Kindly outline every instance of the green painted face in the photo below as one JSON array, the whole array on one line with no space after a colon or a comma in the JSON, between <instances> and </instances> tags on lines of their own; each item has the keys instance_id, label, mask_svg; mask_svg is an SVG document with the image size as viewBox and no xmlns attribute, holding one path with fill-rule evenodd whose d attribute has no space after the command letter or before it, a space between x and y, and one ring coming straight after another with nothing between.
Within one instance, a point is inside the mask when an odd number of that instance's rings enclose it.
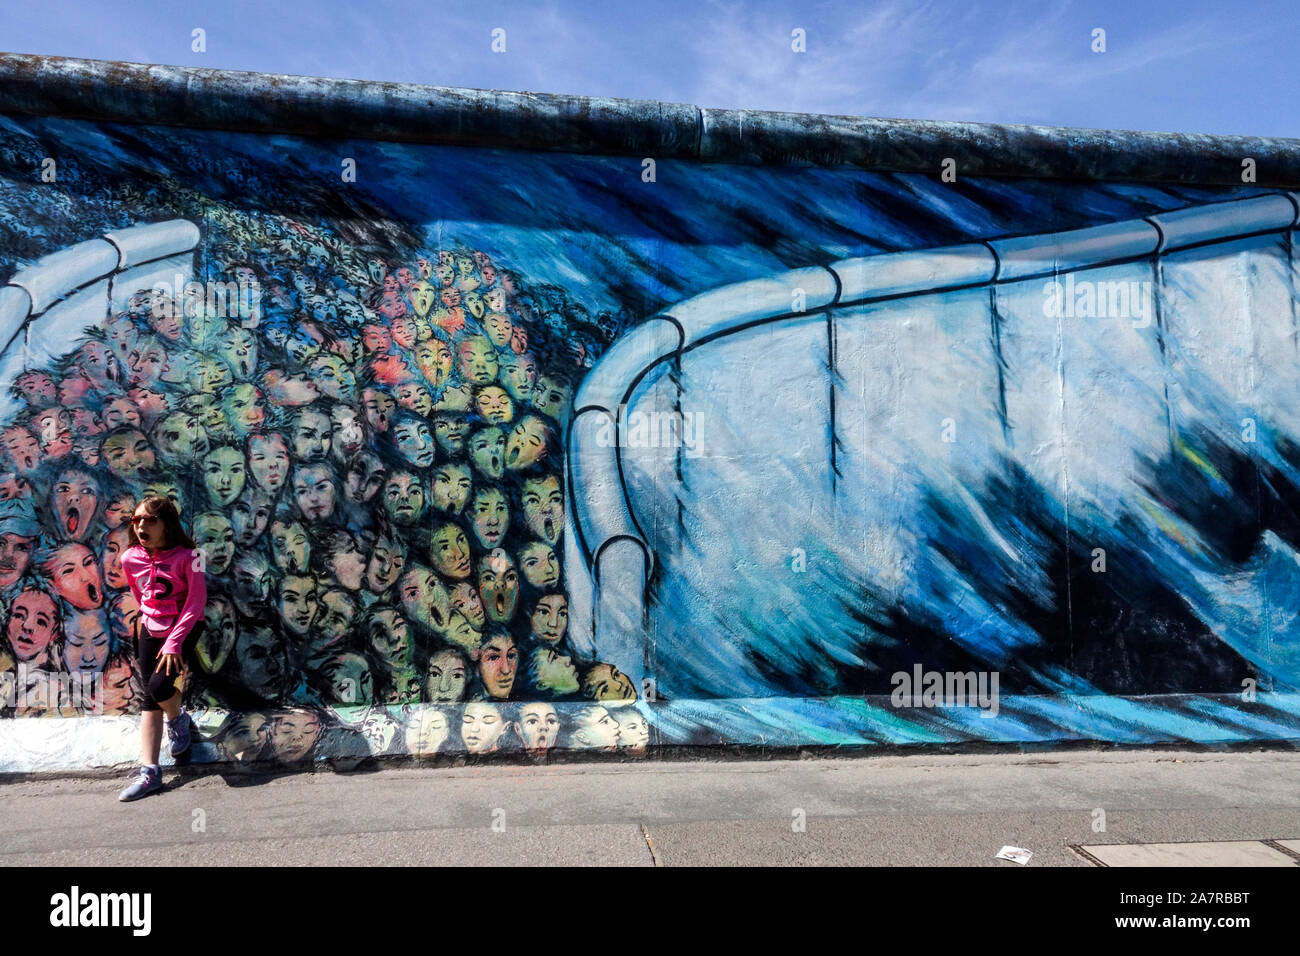
<instances>
[{"instance_id":1,"label":"green painted face","mask_svg":"<svg viewBox=\"0 0 1300 956\"><path fill-rule=\"evenodd\" d=\"M471 478L469 466L461 463L448 463L438 468L435 472L432 493L434 506L445 513L458 514L462 511L468 501L471 488Z\"/></svg>"},{"instance_id":2,"label":"green painted face","mask_svg":"<svg viewBox=\"0 0 1300 956\"><path fill-rule=\"evenodd\" d=\"M446 577L454 579L468 578L472 572L470 549L465 535L458 524L448 522L437 529L431 537L430 550L430 557L436 569Z\"/></svg>"},{"instance_id":3,"label":"green painted face","mask_svg":"<svg viewBox=\"0 0 1300 956\"><path fill-rule=\"evenodd\" d=\"M529 478L524 481L522 491L522 505L525 524L534 536L552 546L557 544L563 528L563 502L558 476L550 475L541 478Z\"/></svg>"},{"instance_id":4,"label":"green painted face","mask_svg":"<svg viewBox=\"0 0 1300 956\"><path fill-rule=\"evenodd\" d=\"M237 449L227 446L220 446L211 450L203 460L203 476L206 489L213 506L222 509L229 508L243 491L246 478L244 457Z\"/></svg>"},{"instance_id":5,"label":"green painted face","mask_svg":"<svg viewBox=\"0 0 1300 956\"><path fill-rule=\"evenodd\" d=\"M470 458L475 467L483 474L493 480L500 479L504 472L507 441L505 434L500 428L494 426L481 429L474 433L469 441Z\"/></svg>"},{"instance_id":6,"label":"green painted face","mask_svg":"<svg viewBox=\"0 0 1300 956\"><path fill-rule=\"evenodd\" d=\"M491 340L477 335L466 338L459 347L460 370L463 378L472 385L487 385L497 378L499 370L499 361Z\"/></svg>"},{"instance_id":7,"label":"green painted face","mask_svg":"<svg viewBox=\"0 0 1300 956\"><path fill-rule=\"evenodd\" d=\"M392 522L402 526L409 526L419 521L425 512L426 502L424 490L419 477L409 472L399 471L390 476L385 486L383 500L385 510Z\"/></svg>"}]
</instances>

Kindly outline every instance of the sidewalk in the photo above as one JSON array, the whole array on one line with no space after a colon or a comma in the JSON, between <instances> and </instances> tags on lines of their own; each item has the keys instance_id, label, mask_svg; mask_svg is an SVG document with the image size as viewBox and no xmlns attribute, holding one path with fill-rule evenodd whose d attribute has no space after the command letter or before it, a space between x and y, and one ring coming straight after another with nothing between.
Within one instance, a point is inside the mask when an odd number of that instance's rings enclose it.
<instances>
[{"instance_id":1,"label":"sidewalk","mask_svg":"<svg viewBox=\"0 0 1300 956\"><path fill-rule=\"evenodd\" d=\"M540 864L676 865L818 864L1016 866L992 857L1007 843L1034 851L1030 866L1094 866L1089 857L1125 862L1300 864L1300 837L1300 753L1279 750L1233 753L1161 751L950 756L901 756L798 760L489 766L431 769L405 767L353 773L323 772L270 777L196 770L163 772L169 790L133 805L115 800L125 776L27 781L0 785L0 813L6 821L0 865L113 865ZM1073 850L1072 846L1180 844L1235 841L1240 846Z\"/></svg>"}]
</instances>

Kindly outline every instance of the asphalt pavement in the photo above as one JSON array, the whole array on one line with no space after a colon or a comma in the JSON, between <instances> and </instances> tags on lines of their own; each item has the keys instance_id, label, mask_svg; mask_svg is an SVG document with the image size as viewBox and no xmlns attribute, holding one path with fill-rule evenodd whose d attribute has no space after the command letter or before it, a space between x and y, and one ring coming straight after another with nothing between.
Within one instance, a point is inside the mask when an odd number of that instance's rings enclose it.
<instances>
[{"instance_id":1,"label":"asphalt pavement","mask_svg":"<svg viewBox=\"0 0 1300 956\"><path fill-rule=\"evenodd\" d=\"M133 804L116 802L123 775L16 780L0 784L0 811L6 823L0 842L0 865L140 866L144 865L533 864L647 866L702 865L885 865L1018 866L993 858L1005 844L1032 851L1029 866L1143 865L1144 861L1208 862L1287 866L1300 863L1300 752L1278 749L1246 752L1107 751L849 757L767 760L654 760L636 763L427 767L402 766L270 776L209 769L164 770L167 790Z\"/></svg>"}]
</instances>

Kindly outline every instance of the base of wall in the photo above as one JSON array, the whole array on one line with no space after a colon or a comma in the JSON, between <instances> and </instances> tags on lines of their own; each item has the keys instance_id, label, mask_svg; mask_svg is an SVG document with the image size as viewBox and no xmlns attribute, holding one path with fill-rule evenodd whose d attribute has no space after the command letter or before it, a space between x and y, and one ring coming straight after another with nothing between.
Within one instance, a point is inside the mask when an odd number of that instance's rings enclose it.
<instances>
[{"instance_id":1,"label":"base of wall","mask_svg":"<svg viewBox=\"0 0 1300 956\"><path fill-rule=\"evenodd\" d=\"M557 744L544 750L524 751L512 723L520 704L506 705L507 732L496 750L476 753L460 735L464 706L355 707L323 712L296 709L237 716L213 709L193 714L201 734L186 762L193 764L349 769L374 758L428 758L450 762L519 758L630 759L691 756L772 758L806 750L963 752L1012 748L1035 750L1082 745L1160 746L1165 745L1231 746L1261 744L1300 744L1300 694L1260 692L1249 702L1236 695L1207 695L1006 697L987 707L894 707L888 697L778 698L666 701L607 708L613 718L648 717L650 736L647 746L611 733L571 734L583 715L591 716L588 703L554 703L563 732ZM0 774L67 773L128 766L139 760L139 717L78 717L0 720Z\"/></svg>"}]
</instances>

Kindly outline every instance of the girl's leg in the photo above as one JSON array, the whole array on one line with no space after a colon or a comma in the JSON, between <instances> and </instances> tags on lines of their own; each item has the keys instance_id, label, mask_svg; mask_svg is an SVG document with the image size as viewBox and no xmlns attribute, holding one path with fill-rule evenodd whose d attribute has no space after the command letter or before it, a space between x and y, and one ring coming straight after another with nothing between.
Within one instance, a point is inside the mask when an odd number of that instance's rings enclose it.
<instances>
[{"instance_id":1,"label":"girl's leg","mask_svg":"<svg viewBox=\"0 0 1300 956\"><path fill-rule=\"evenodd\" d=\"M142 764L153 766L159 764L159 760L162 732L162 722L163 710L143 710L141 717L142 739Z\"/></svg>"},{"instance_id":2,"label":"girl's leg","mask_svg":"<svg viewBox=\"0 0 1300 956\"><path fill-rule=\"evenodd\" d=\"M175 720L180 710L182 702L182 693L178 690L173 696L166 700L158 702L162 712L168 721Z\"/></svg>"}]
</instances>

